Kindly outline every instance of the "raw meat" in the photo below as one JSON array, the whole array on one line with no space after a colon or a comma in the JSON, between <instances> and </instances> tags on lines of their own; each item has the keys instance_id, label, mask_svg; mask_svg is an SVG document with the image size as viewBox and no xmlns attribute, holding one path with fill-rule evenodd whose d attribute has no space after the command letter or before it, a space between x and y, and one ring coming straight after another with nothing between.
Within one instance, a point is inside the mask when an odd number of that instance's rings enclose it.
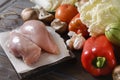
<instances>
[{"instance_id":1,"label":"raw meat","mask_svg":"<svg viewBox=\"0 0 120 80\"><path fill-rule=\"evenodd\" d=\"M10 35L9 44L9 48L12 53L17 57L22 57L23 61L27 64L30 65L38 61L41 54L41 48L34 43L23 35L16 31L12 31Z\"/></svg>"},{"instance_id":2,"label":"raw meat","mask_svg":"<svg viewBox=\"0 0 120 80\"><path fill-rule=\"evenodd\" d=\"M36 20L28 20L30 21L26 21L20 28L20 32L35 43L37 45L44 50L50 53L57 54L59 53L59 50L53 38L49 33L47 30L45 25L43 25L45 24L40 21Z\"/></svg>"}]
</instances>

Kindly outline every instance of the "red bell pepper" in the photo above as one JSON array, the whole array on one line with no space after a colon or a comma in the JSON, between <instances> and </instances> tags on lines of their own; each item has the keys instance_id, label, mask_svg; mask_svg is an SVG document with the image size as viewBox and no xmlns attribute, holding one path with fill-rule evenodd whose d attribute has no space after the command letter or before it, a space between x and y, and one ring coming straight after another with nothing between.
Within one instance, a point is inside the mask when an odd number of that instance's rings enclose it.
<instances>
[{"instance_id":1,"label":"red bell pepper","mask_svg":"<svg viewBox=\"0 0 120 80\"><path fill-rule=\"evenodd\" d=\"M110 72L111 74L111 72L116 65L116 61L112 45L107 39L105 35L101 35L96 37L91 37L87 39L84 45L82 53L81 58L82 65L85 69L86 70L94 76L108 75Z\"/></svg>"}]
</instances>

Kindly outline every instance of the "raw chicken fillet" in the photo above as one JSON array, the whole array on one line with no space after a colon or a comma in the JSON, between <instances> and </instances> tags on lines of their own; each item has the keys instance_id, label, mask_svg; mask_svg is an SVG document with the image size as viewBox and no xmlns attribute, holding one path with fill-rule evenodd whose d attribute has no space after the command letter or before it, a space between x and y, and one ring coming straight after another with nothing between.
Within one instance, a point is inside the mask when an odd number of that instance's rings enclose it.
<instances>
[{"instance_id":1,"label":"raw chicken fillet","mask_svg":"<svg viewBox=\"0 0 120 80\"><path fill-rule=\"evenodd\" d=\"M39 58L41 54L41 48L39 47L34 43L30 40L25 37L21 34L17 32L13 31L12 31L10 35L11 36L9 42L9 47L11 52L17 57L22 57L25 63L29 65L33 64L34 63L39 60Z\"/></svg>"},{"instance_id":2,"label":"raw chicken fillet","mask_svg":"<svg viewBox=\"0 0 120 80\"><path fill-rule=\"evenodd\" d=\"M21 26L20 31L21 33L25 35L25 36L31 40L37 45L41 48L50 53L57 54L59 53L58 47L57 47L56 43L55 43L53 38L49 33L46 28L46 27L42 22L35 20L31 20L26 22Z\"/></svg>"},{"instance_id":3,"label":"raw chicken fillet","mask_svg":"<svg viewBox=\"0 0 120 80\"><path fill-rule=\"evenodd\" d=\"M31 21L27 21L19 28L20 29L16 31L12 31L10 35L9 44L9 48L12 53L17 57L22 57L22 58L26 64L30 65L38 61L40 57L41 53L41 50L45 50L47 52L54 54L58 54L59 52L59 51L58 47L54 41L53 37L52 36L48 31L46 28L46 26L41 21L33 20L29 20Z\"/></svg>"}]
</instances>

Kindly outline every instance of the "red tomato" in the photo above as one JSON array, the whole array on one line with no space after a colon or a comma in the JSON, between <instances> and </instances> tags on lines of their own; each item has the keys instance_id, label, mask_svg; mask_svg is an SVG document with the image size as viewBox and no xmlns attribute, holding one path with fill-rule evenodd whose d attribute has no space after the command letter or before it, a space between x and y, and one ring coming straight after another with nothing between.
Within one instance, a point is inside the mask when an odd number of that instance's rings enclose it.
<instances>
[{"instance_id":1,"label":"red tomato","mask_svg":"<svg viewBox=\"0 0 120 80\"><path fill-rule=\"evenodd\" d=\"M88 37L88 33L86 25L83 24L80 19L80 14L79 13L74 17L73 18L70 22L69 25L68 29L69 27L69 31L73 31L77 33L77 34L82 33L82 34L84 37Z\"/></svg>"},{"instance_id":2,"label":"red tomato","mask_svg":"<svg viewBox=\"0 0 120 80\"><path fill-rule=\"evenodd\" d=\"M55 18L57 18L64 22L69 23L71 20L78 12L76 7L70 4L64 4L60 5L57 9L55 14Z\"/></svg>"}]
</instances>

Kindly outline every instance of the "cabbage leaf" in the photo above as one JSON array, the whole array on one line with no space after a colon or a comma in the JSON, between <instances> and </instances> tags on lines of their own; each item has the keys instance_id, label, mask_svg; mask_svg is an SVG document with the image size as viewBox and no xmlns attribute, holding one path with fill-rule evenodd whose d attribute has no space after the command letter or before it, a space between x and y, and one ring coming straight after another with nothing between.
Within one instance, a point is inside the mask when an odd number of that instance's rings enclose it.
<instances>
[{"instance_id":1,"label":"cabbage leaf","mask_svg":"<svg viewBox=\"0 0 120 80\"><path fill-rule=\"evenodd\" d=\"M88 31L89 31L91 36L96 36L102 34L106 33L105 32L105 29L109 24L117 22L120 22L120 0L89 0L89 1L84 4L85 5L79 6L78 5L78 9L80 13L80 18L83 23L88 27Z\"/></svg>"},{"instance_id":2,"label":"cabbage leaf","mask_svg":"<svg viewBox=\"0 0 120 80\"><path fill-rule=\"evenodd\" d=\"M42 7L47 11L53 12L54 11L62 4L70 4L74 5L76 1L77 2L79 0L29 0L32 2L35 4L36 4L37 7Z\"/></svg>"}]
</instances>

